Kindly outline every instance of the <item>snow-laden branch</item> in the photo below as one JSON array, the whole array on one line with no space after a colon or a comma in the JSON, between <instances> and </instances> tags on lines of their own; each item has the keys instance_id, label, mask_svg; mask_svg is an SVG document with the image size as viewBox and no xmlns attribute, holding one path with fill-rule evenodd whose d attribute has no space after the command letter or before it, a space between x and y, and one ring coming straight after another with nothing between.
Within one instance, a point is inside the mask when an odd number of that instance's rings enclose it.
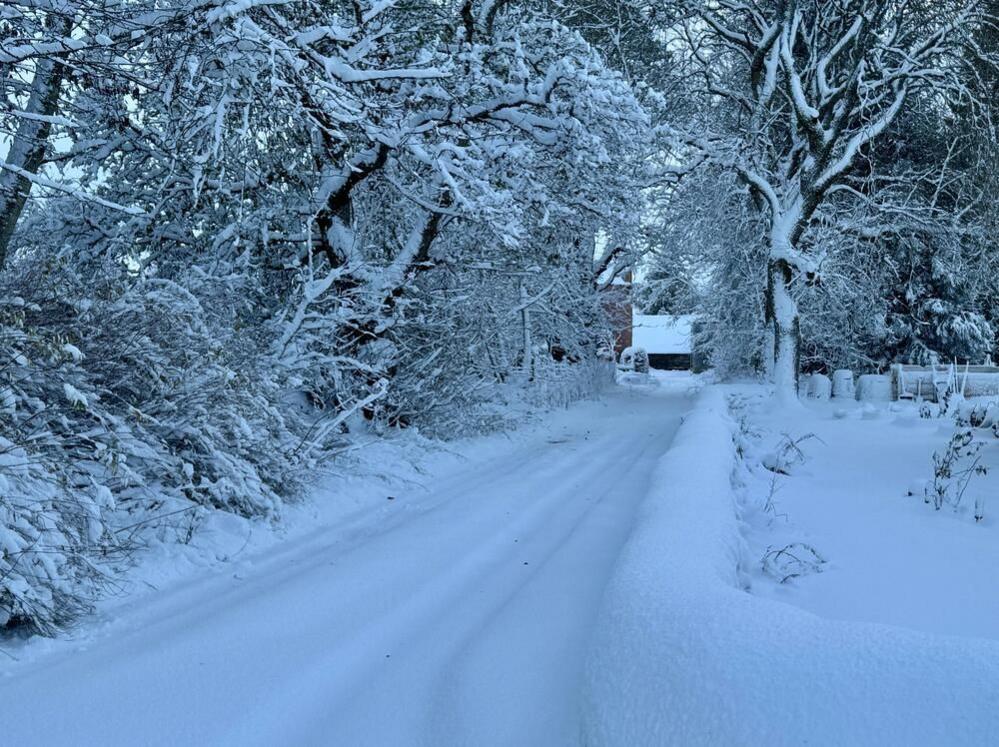
<instances>
[{"instance_id":1,"label":"snow-laden branch","mask_svg":"<svg viewBox=\"0 0 999 747\"><path fill-rule=\"evenodd\" d=\"M836 179L840 178L851 169L861 149L882 134L897 116L906 100L907 92L906 87L900 87L891 104L876 121L863 127L850 138L843 147L840 156L824 170L815 183L815 189L823 191L829 187Z\"/></svg>"},{"instance_id":2,"label":"snow-laden branch","mask_svg":"<svg viewBox=\"0 0 999 747\"><path fill-rule=\"evenodd\" d=\"M125 206L90 193L75 185L61 183L48 178L43 175L30 172L17 166L0 160L0 170L9 172L37 186L71 196L82 201L94 204L132 216L143 216L147 213L140 208L132 206Z\"/></svg>"}]
</instances>

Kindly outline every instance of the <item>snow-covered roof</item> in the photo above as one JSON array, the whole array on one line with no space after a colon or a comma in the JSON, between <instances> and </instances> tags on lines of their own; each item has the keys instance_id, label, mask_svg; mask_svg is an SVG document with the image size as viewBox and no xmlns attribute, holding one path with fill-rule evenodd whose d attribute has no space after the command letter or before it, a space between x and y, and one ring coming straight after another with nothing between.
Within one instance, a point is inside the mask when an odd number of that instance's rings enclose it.
<instances>
[{"instance_id":1,"label":"snow-covered roof","mask_svg":"<svg viewBox=\"0 0 999 747\"><path fill-rule=\"evenodd\" d=\"M678 316L633 314L633 328L632 345L643 348L650 354L691 354L691 326L694 319L693 315Z\"/></svg>"}]
</instances>

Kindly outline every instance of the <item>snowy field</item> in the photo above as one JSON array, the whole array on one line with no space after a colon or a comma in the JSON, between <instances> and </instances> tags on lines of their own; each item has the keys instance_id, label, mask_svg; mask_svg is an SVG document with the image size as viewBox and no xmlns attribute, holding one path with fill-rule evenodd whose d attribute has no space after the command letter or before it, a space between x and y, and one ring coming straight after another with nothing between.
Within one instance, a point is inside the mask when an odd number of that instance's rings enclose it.
<instances>
[{"instance_id":1,"label":"snowy field","mask_svg":"<svg viewBox=\"0 0 999 747\"><path fill-rule=\"evenodd\" d=\"M765 413L766 405L760 393L744 395L748 419L765 462L772 459L795 440L802 454L788 457L787 477L756 467L754 476L747 479L747 504L757 507L773 493L769 511L745 510L751 556L762 559L769 549L801 542L813 548L825 562L813 573L783 584L756 565L752 579L753 593L801 607L828 618L885 623L934 633L999 639L999 596L996 592L994 569L999 568L999 513L999 503L985 505L985 518L979 523L973 519L975 499L994 490L994 481L986 476L972 476L958 511L946 506L938 511L923 501L923 485L933 477L932 453L942 450L954 432L953 418L920 418L916 403L874 404L807 401L800 414ZM995 469L994 454L984 452L984 463Z\"/></svg>"},{"instance_id":2,"label":"snowy field","mask_svg":"<svg viewBox=\"0 0 999 747\"><path fill-rule=\"evenodd\" d=\"M999 737L999 643L987 637L995 635L992 524L976 525L971 516L940 513L905 492L913 477L929 471L930 452L948 437L937 432L945 421L917 422L912 412L823 404L778 409L759 389L711 387L703 394L657 469L654 487L610 585L587 668L587 743L607 745L718 744L914 744L918 745L993 744ZM793 542L811 544L823 555L820 572L779 582L761 571L766 550ZM802 446L808 458L781 481L771 510L765 469L784 433L818 435ZM741 426L729 414L727 393L738 397Z\"/></svg>"},{"instance_id":3,"label":"snowy field","mask_svg":"<svg viewBox=\"0 0 999 747\"><path fill-rule=\"evenodd\" d=\"M0 658L0 718L6 745L144 744L507 745L576 745L580 743L580 686L586 649L603 591L658 462L688 405L689 379L677 377L661 386L619 387L602 398L553 415L549 421L511 434L460 442L448 453L425 456L389 483L370 478L339 482L295 516L281 541L240 534L248 525L233 520L198 547L172 551L139 570L162 588L103 606L100 621L84 623L67 641L29 641ZM227 547L232 557L205 570L210 548ZM404 464L391 445L380 444L382 459ZM186 557L191 573L176 578L178 557Z\"/></svg>"}]
</instances>

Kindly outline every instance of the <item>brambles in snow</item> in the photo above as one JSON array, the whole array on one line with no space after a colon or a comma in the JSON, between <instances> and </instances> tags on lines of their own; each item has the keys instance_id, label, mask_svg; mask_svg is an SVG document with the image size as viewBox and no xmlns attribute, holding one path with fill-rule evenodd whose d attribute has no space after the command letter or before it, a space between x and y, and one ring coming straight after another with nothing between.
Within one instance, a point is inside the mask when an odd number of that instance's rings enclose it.
<instances>
[{"instance_id":1,"label":"brambles in snow","mask_svg":"<svg viewBox=\"0 0 999 747\"><path fill-rule=\"evenodd\" d=\"M992 440L982 440L981 435L985 432L991 433L994 438L999 436L999 413L993 400L966 400L958 392L954 392L947 404L955 422L955 431L945 446L932 455L933 478L924 484L923 493L924 502L938 510L948 504L956 512L961 512L964 496L974 481L978 489L974 491L973 515L976 522L984 521L986 502L986 486L977 484L976 478L988 476L989 468L983 461L983 451ZM931 417L933 413L924 416L921 408L921 416Z\"/></svg>"},{"instance_id":2,"label":"brambles in snow","mask_svg":"<svg viewBox=\"0 0 999 747\"><path fill-rule=\"evenodd\" d=\"M820 440L814 433L806 434L796 439L785 433L774 451L763 456L762 463L767 470L779 475L790 475L794 468L806 462L806 456L800 445L812 439Z\"/></svg>"},{"instance_id":3,"label":"brambles in snow","mask_svg":"<svg viewBox=\"0 0 999 747\"><path fill-rule=\"evenodd\" d=\"M779 516L787 516L777 513L776 496L780 486L780 478L790 476L795 468L805 463L807 457L800 445L808 440L819 438L814 434L807 434L797 439L792 438L789 434L783 434L782 438L775 450L764 455L761 460L761 465L771 473L768 490L763 509L765 513L770 515L771 522Z\"/></svg>"},{"instance_id":4,"label":"brambles in snow","mask_svg":"<svg viewBox=\"0 0 999 747\"><path fill-rule=\"evenodd\" d=\"M997 401L989 399L984 401L967 400L960 403L954 412L955 423L958 428L989 429L996 435L996 429L999 424L999 409Z\"/></svg>"},{"instance_id":5,"label":"brambles in snow","mask_svg":"<svg viewBox=\"0 0 999 747\"><path fill-rule=\"evenodd\" d=\"M969 429L959 429L951 438L943 450L935 452L933 456L934 478L926 487L924 502L933 505L936 510L940 510L944 505L950 505L958 511L969 483L974 476L985 476L989 470L981 463L980 454L983 444L975 438L974 432ZM984 502L976 501L976 520L981 520L979 514L984 515Z\"/></svg>"},{"instance_id":6,"label":"brambles in snow","mask_svg":"<svg viewBox=\"0 0 999 747\"><path fill-rule=\"evenodd\" d=\"M785 433L774 450L757 460L754 456L764 434L753 426L746 412L750 405L745 397L731 394L728 399L731 414L738 418L739 428L735 435L736 454L738 455L737 468L733 474L733 484L747 500L747 507L765 516L769 526L779 517L787 518L786 514L778 514L775 497L784 479L793 475L793 467L803 465L807 458L801 444L818 437L812 433L796 438ZM810 544L794 542L780 547L769 546L760 560L762 572L783 585L794 579L822 571L827 560ZM765 497L757 497L762 493L752 489L759 486L761 475L756 474L759 465L768 471L767 490Z\"/></svg>"},{"instance_id":7,"label":"brambles in snow","mask_svg":"<svg viewBox=\"0 0 999 747\"><path fill-rule=\"evenodd\" d=\"M799 577L821 572L826 561L813 546L803 543L797 542L778 548L769 547L761 561L763 570L768 575L776 579L782 584Z\"/></svg>"},{"instance_id":8,"label":"brambles in snow","mask_svg":"<svg viewBox=\"0 0 999 747\"><path fill-rule=\"evenodd\" d=\"M795 469L805 463L808 457L801 445L812 439L821 441L815 433L809 433L796 438L785 432L775 448L761 453L760 444L765 434L754 426L746 412L752 406L748 398L733 394L728 397L730 411L738 420L739 427L734 439L740 466L734 479L745 483L752 507L766 516L769 524L778 518L787 518L785 514L778 512L776 497L781 487L783 478L793 475ZM756 482L759 492L748 490L749 485ZM766 480L765 494L761 478ZM766 471L759 475L760 466Z\"/></svg>"}]
</instances>

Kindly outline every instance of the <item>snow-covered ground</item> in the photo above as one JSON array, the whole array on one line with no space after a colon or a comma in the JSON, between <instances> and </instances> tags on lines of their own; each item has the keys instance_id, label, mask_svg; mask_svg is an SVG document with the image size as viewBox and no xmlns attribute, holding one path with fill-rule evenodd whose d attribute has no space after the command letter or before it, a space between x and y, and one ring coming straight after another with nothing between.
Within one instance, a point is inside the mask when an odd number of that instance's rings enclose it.
<instances>
[{"instance_id":1,"label":"snow-covered ground","mask_svg":"<svg viewBox=\"0 0 999 747\"><path fill-rule=\"evenodd\" d=\"M747 512L750 561L758 561L770 549L803 542L816 550L824 561L819 572L785 583L763 573L759 561L751 564L753 593L796 605L829 618L885 623L937 633L999 639L999 589L994 578L999 559L999 503L985 504L985 519L977 524L973 517L974 498L995 488L995 448L981 453L992 474L972 477L958 512L947 506L938 511L923 501L922 483L933 476L932 452L943 448L954 431L952 417L920 419L915 403L806 402L800 413L766 412L761 393L745 392L748 416L763 451L772 456L789 439L799 442L804 461L788 468L788 477L756 468L758 480L749 479L750 501L757 506L775 485L771 512Z\"/></svg>"},{"instance_id":2,"label":"snow-covered ground","mask_svg":"<svg viewBox=\"0 0 999 747\"><path fill-rule=\"evenodd\" d=\"M995 517L976 523L969 512L937 511L906 491L930 472L930 456L952 433L946 419L920 419L915 407L807 402L799 408L776 409L759 386L697 388L687 375L631 376L599 400L579 404L514 433L458 442L448 451L414 453L411 442L376 441L365 450L372 470L398 467L392 480L359 474L335 479L311 503L292 512L280 536L236 519L214 518L188 547L163 547L138 570L159 588L101 604L101 614L67 639L5 646L18 660L0 661L0 713L4 745L122 744L513 745L612 747L737 744L978 745L999 742L999 610L990 573L998 561ZM791 544L814 548L823 561L816 570L783 582L763 570L763 556Z\"/></svg>"},{"instance_id":3,"label":"snow-covered ground","mask_svg":"<svg viewBox=\"0 0 999 747\"><path fill-rule=\"evenodd\" d=\"M241 521L216 519L191 547L168 551L142 571L159 589L102 605L100 618L81 627L69 641L37 641L6 648L17 660L0 656L0 742L20 745L141 744L508 745L579 745L582 666L601 598L654 471L688 405L689 378L671 377L660 386L620 386L602 398L553 415L548 422L511 434L458 443L452 452L400 467L398 479L386 483L369 477L336 482L337 491L292 514L281 541ZM383 470L397 458L387 446ZM218 554L207 573L205 555Z\"/></svg>"},{"instance_id":4,"label":"snow-covered ground","mask_svg":"<svg viewBox=\"0 0 999 747\"><path fill-rule=\"evenodd\" d=\"M611 581L593 639L586 676L586 744L618 746L754 744L783 745L978 745L999 743L999 642L975 635L990 635L995 583L988 576L996 554L981 543L958 550L974 533L992 535L992 527L975 526L971 517L944 516L904 493L918 464L925 468L938 425L910 423L904 415L849 406L841 424L833 423L834 406L805 407L768 415L750 412L745 425L762 439L812 428L826 443L804 445L810 453L826 448L826 456L804 464L786 484L810 477L777 493L778 513L788 513L789 521L765 539L753 480L746 480L732 437L748 460L756 454L730 416L723 388L706 389L657 469L652 490ZM768 588L759 573L761 545L779 542L780 534L820 545L830 562L823 573L796 579L783 589ZM957 578L964 575L977 579L980 599ZM946 589L948 576L957 589Z\"/></svg>"}]
</instances>

